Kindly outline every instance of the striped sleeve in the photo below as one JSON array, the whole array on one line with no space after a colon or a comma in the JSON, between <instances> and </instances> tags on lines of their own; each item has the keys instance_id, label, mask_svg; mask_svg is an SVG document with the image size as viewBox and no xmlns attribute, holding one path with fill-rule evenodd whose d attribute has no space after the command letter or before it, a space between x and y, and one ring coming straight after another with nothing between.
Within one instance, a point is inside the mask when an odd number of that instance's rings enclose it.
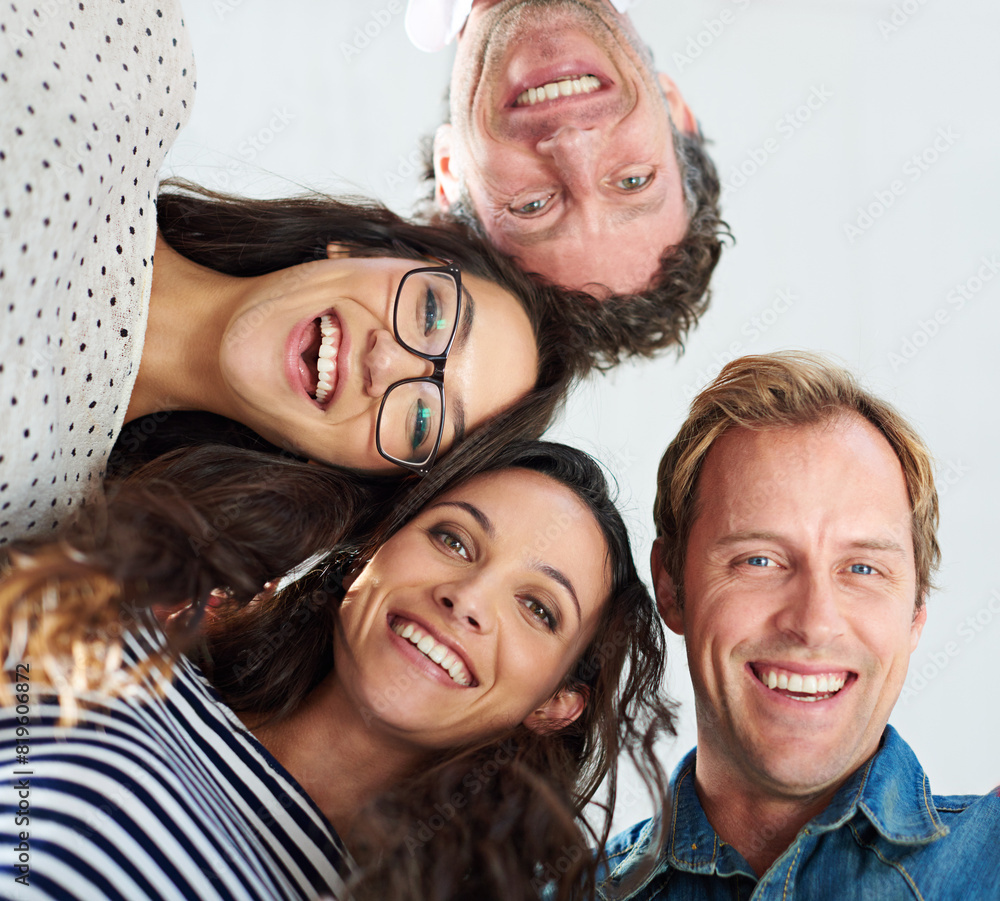
<instances>
[{"instance_id":1,"label":"striped sleeve","mask_svg":"<svg viewBox=\"0 0 1000 901\"><path fill-rule=\"evenodd\" d=\"M25 898L118 899L125 901L199 899L308 899L343 896L347 856L331 826L296 782L245 729L186 660L176 664L170 685L145 684L133 697L109 700L82 711L78 724L60 727L57 703L32 691L29 705L27 755L13 707L4 709L0 718L0 766L13 782L26 781L27 808L12 788L0 801L0 847L27 845L25 870L18 870L18 853L5 852L4 885L20 874L26 876ZM125 657L132 663L147 654L154 635L129 638Z\"/></svg>"}]
</instances>

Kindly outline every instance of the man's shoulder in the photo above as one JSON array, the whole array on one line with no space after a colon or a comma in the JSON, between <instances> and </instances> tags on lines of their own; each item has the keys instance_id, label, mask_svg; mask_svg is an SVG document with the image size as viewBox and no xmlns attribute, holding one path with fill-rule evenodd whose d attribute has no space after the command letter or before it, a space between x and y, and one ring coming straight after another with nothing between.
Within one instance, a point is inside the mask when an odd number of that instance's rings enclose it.
<instances>
[{"instance_id":1,"label":"man's shoulder","mask_svg":"<svg viewBox=\"0 0 1000 901\"><path fill-rule=\"evenodd\" d=\"M636 852L645 849L649 843L649 838L655 827L656 818L650 818L634 824L611 838L605 846L605 854L609 873L613 873L616 868Z\"/></svg>"},{"instance_id":2,"label":"man's shoulder","mask_svg":"<svg viewBox=\"0 0 1000 901\"><path fill-rule=\"evenodd\" d=\"M992 830L996 833L1000 833L1000 785L986 795L934 795L932 801L935 810L944 824L953 832L957 829L963 829L975 826L978 829Z\"/></svg>"}]
</instances>

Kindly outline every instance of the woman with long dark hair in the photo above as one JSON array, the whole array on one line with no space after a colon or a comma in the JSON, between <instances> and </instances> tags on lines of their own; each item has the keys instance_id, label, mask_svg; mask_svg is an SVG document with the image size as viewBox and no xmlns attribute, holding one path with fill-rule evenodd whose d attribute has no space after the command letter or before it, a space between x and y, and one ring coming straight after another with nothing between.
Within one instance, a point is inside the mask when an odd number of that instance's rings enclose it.
<instances>
[{"instance_id":1,"label":"woman with long dark hair","mask_svg":"<svg viewBox=\"0 0 1000 901\"><path fill-rule=\"evenodd\" d=\"M542 443L492 444L478 435L397 501L370 538L349 543L296 582L248 599L264 570L252 538L293 527L271 547L269 565L297 560L321 546L323 482L302 483L317 503L297 516L268 492L321 468L287 462L234 519L233 529L191 553L191 537L222 496L194 450L159 461L111 498L102 529L17 555L0 589L8 690L30 697L31 884L52 896L79 898L315 898L324 893L374 899L531 898L550 886L558 898L586 897L594 890L593 840L600 847L609 829L587 827L582 810L607 776L612 807L618 756L631 753L662 801L662 774L651 752L651 741L671 725L670 711L659 698L664 649L656 611L631 561L627 535L597 464L580 451ZM18 707L5 708L0 746L13 767L18 749ZM149 608L186 599L192 607L171 617L169 640L150 618ZM197 625L209 591L224 583L230 590L203 630Z\"/></svg>"},{"instance_id":2,"label":"woman with long dark hair","mask_svg":"<svg viewBox=\"0 0 1000 901\"><path fill-rule=\"evenodd\" d=\"M566 384L568 344L547 314L548 295L502 256L458 226L415 227L376 203L319 196L273 202L227 197L187 184L159 186L155 171L189 112L195 74L179 6L172 1L155 8L132 3L82 4L65 15L41 17L16 4L0 14L0 27L18 49L0 79L0 99L17 119L0 134L0 408L0 545L16 537L50 536L98 493L109 468L128 469L135 453L148 457L154 448L224 439L370 473L422 471L487 420L531 393L545 393L550 412ZM195 424L173 411L199 411Z\"/></svg>"}]
</instances>

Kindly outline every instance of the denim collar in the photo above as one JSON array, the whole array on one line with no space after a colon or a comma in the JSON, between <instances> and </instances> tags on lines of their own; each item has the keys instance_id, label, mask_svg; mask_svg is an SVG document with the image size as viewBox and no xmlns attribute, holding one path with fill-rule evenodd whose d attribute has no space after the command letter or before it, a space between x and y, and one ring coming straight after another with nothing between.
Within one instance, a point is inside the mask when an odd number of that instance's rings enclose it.
<instances>
[{"instance_id":1,"label":"denim collar","mask_svg":"<svg viewBox=\"0 0 1000 901\"><path fill-rule=\"evenodd\" d=\"M815 836L841 828L859 814L865 816L884 839L895 844L924 845L944 837L949 831L935 811L929 782L914 754L892 726L887 726L878 752L842 785L826 809L809 823L809 832ZM696 752L694 748L683 759L671 778L673 805L666 845L654 867L643 866L655 848L660 816L648 822L635 843L631 852L611 874L618 896L626 886L629 893L639 890L669 867L692 873L725 877L742 874L756 881L757 877L740 853L720 839L706 817L694 787Z\"/></svg>"}]
</instances>

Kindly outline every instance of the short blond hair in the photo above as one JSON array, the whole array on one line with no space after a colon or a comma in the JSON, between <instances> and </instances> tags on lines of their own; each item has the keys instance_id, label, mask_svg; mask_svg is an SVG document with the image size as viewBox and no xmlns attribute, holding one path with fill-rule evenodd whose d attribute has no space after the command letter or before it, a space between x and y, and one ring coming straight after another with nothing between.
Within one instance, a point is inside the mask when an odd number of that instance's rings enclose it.
<instances>
[{"instance_id":1,"label":"short blond hair","mask_svg":"<svg viewBox=\"0 0 1000 901\"><path fill-rule=\"evenodd\" d=\"M714 442L733 427L762 430L818 423L844 412L854 412L870 422L887 440L902 465L910 505L917 584L916 607L922 606L932 586L931 576L941 562L936 533L939 520L938 497L934 482L932 459L926 446L912 426L890 405L863 389L851 373L819 355L802 352L780 352L738 358L725 366L716 379L693 400L689 416L661 459L658 471L654 518L665 567L676 588L679 603L683 603L683 573L688 540L697 514L698 479L705 459Z\"/></svg>"}]
</instances>

